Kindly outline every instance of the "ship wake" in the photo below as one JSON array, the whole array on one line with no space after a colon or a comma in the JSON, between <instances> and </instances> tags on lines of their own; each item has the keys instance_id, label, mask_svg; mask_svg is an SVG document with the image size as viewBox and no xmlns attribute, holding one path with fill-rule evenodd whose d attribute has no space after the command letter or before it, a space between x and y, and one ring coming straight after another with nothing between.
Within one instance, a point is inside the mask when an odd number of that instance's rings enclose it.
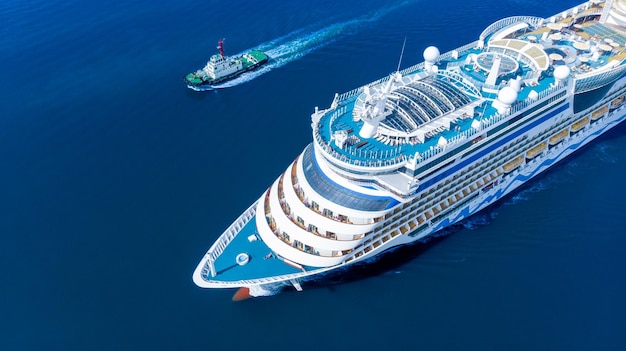
<instances>
[{"instance_id":1,"label":"ship wake","mask_svg":"<svg viewBox=\"0 0 626 351\"><path fill-rule=\"evenodd\" d=\"M389 13L413 2L409 0L377 10L355 19L337 23L320 28L316 25L294 31L286 35L262 44L255 48L264 52L270 57L269 62L257 69L243 74L232 80L211 86L197 87L188 86L192 89L199 91L221 89L236 86L252 80L264 74L281 67L331 43L343 37L357 33L364 25L378 21L384 16ZM239 56L253 49L248 49L234 56Z\"/></svg>"}]
</instances>

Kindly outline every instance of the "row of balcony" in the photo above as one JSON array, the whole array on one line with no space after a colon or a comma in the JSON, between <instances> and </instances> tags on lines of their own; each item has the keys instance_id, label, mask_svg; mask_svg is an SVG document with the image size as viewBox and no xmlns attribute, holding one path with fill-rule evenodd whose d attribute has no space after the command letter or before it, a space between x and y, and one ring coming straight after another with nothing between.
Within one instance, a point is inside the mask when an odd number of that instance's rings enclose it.
<instances>
[{"instance_id":1,"label":"row of balcony","mask_svg":"<svg viewBox=\"0 0 626 351\"><path fill-rule=\"evenodd\" d=\"M325 257L336 257L349 254L352 250L330 250L320 249L303 243L297 240L292 240L288 233L280 229L277 225L274 218L268 210L269 206L269 191L268 191L265 198L266 216L265 215L266 221L270 229L276 237L286 244L303 252L313 255Z\"/></svg>"},{"instance_id":2,"label":"row of balcony","mask_svg":"<svg viewBox=\"0 0 626 351\"><path fill-rule=\"evenodd\" d=\"M316 225L310 224L307 225L302 217L293 214L291 208L285 198L283 188L283 176L280 177L278 185L278 196L283 212L292 222L302 229L321 237L333 240L339 240L352 241L361 239L368 233L352 235L339 235L330 231L319 231ZM349 223L345 215L343 220L337 216L330 217L319 212L315 211L316 212L334 220ZM269 207L269 195L266 210L267 215L270 211L267 207ZM309 208L313 210L313 207L307 206Z\"/></svg>"}]
</instances>

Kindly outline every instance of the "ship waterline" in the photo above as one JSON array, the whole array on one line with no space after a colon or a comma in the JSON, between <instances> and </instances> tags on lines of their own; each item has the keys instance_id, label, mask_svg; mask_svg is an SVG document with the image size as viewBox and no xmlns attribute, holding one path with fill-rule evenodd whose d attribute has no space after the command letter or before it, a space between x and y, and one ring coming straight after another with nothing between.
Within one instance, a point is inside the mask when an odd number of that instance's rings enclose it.
<instances>
[{"instance_id":1,"label":"ship waterline","mask_svg":"<svg viewBox=\"0 0 626 351\"><path fill-rule=\"evenodd\" d=\"M312 116L312 141L275 181L212 245L196 268L192 278L198 286L209 288L248 288L251 295L262 295L275 286L292 285L301 291L303 282L319 275L375 256L390 248L421 240L489 206L616 125L625 119L624 103L626 95L626 0L586 2L548 18L520 16L506 18L489 25L474 42L443 54L435 47L425 48L423 62L343 94L337 94L328 109L316 108Z\"/></svg>"}]
</instances>

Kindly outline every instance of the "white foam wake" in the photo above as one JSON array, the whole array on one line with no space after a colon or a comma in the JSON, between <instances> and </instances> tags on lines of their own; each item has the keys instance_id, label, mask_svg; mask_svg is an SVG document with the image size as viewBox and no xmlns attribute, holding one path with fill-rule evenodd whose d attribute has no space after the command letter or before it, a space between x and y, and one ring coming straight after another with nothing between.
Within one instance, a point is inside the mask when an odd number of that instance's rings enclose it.
<instances>
[{"instance_id":1,"label":"white foam wake","mask_svg":"<svg viewBox=\"0 0 626 351\"><path fill-rule=\"evenodd\" d=\"M278 294L282 289L282 286L278 285L273 285L269 284L271 285L263 285L265 286L258 285L254 285L249 287L249 292L250 296L254 297L271 296Z\"/></svg>"},{"instance_id":2,"label":"white foam wake","mask_svg":"<svg viewBox=\"0 0 626 351\"><path fill-rule=\"evenodd\" d=\"M313 26L295 31L284 36L259 45L256 49L263 51L270 57L270 61L256 70L244 73L236 78L227 82L208 87L189 87L195 90L208 90L219 89L236 86L256 78L274 69L281 67L310 53L315 50L325 46L344 36L356 33L363 24L375 22L385 15L392 11L404 6L414 1L408 0L373 12L359 18L334 24L318 29ZM253 49L247 49L235 56L238 56Z\"/></svg>"}]
</instances>

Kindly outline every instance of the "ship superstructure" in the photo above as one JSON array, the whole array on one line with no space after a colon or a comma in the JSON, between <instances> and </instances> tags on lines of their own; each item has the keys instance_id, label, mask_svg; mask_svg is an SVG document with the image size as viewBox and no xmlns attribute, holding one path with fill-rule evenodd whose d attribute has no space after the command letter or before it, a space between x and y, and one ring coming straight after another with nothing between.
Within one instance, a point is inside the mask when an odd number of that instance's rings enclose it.
<instances>
[{"instance_id":1,"label":"ship superstructure","mask_svg":"<svg viewBox=\"0 0 626 351\"><path fill-rule=\"evenodd\" d=\"M624 101L626 94L626 1L589 1L548 18L520 16L506 18L489 25L474 42L443 54L435 47L425 48L423 62L346 93L336 95L328 109L316 109L312 116L312 141L263 194L217 240L204 256L193 275L196 285L209 288L249 288L252 295L262 295L266 288L290 283L300 291L302 282L316 275L361 261L396 246L420 240L466 218L496 201L625 119Z\"/></svg>"}]
</instances>

